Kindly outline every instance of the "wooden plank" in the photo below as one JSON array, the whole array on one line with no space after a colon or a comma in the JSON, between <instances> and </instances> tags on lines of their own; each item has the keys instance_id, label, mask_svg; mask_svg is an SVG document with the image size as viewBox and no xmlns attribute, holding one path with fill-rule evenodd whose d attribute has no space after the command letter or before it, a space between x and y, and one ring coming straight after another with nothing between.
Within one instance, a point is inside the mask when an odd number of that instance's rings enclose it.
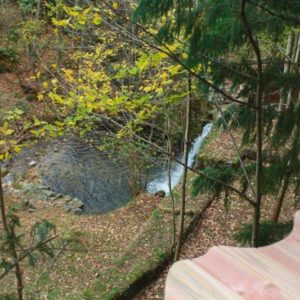
<instances>
[{"instance_id":1,"label":"wooden plank","mask_svg":"<svg viewBox=\"0 0 300 300\"><path fill-rule=\"evenodd\" d=\"M205 255L195 259L193 261L187 260L178 262L172 266L167 277L166 288L166 300L195 300L201 299L205 300L221 299L270 300L300 300L300 210L295 215L293 231L288 237L281 241L270 246L255 249L253 248L241 248L221 246L217 247L212 247Z\"/></svg>"},{"instance_id":2,"label":"wooden plank","mask_svg":"<svg viewBox=\"0 0 300 300\"><path fill-rule=\"evenodd\" d=\"M208 272L219 280L225 285L229 287L245 299L269 299L276 300L289 299L289 296L278 287L267 279L261 276L246 263L241 263L241 261L233 258L220 250L219 247L215 247L209 250L207 254L194 260Z\"/></svg>"},{"instance_id":3,"label":"wooden plank","mask_svg":"<svg viewBox=\"0 0 300 300\"><path fill-rule=\"evenodd\" d=\"M170 270L167 278L166 287L166 300L182 300L186 299L191 300L240 300L244 298L242 298L229 288L224 285L214 277L204 270L200 268L197 264L189 260L186 260L175 263Z\"/></svg>"}]
</instances>

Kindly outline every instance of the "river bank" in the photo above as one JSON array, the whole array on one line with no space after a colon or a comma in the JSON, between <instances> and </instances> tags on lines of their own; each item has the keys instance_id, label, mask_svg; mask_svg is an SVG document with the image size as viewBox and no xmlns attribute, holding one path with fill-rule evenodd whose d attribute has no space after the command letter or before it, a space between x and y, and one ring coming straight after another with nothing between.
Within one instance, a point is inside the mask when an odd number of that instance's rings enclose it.
<instances>
[{"instance_id":1,"label":"river bank","mask_svg":"<svg viewBox=\"0 0 300 300\"><path fill-rule=\"evenodd\" d=\"M137 282L141 288L155 275L159 274L170 258L170 248L172 237L172 217L170 212L171 199L142 194L125 206L107 214L99 215L82 215L78 216L71 213L65 212L63 208L50 205L33 210L27 207L21 209L18 213L25 228L29 228L34 222L45 219L51 221L57 225L57 231L61 239L54 260L41 262L34 268L23 265L26 282L26 295L32 299L39 299L45 294L50 299L60 300L64 299L117 299L122 296L132 293L130 297L124 299L132 299L134 293L138 292ZM186 228L196 220L200 219L195 229L188 238L182 250L181 258L189 258L204 254L210 246L221 244L237 245L232 236L242 223L251 220L251 208L234 195L230 196L231 204L229 211L225 208L222 195L212 203L207 213L199 219L211 200L211 195L201 195L195 198L190 196L190 191L195 175L189 171L187 202ZM219 163L221 159L226 163L234 161L234 152L229 151L232 147L230 136L225 132L218 132L214 130L204 145L198 163L203 163L203 159L209 154L209 164L213 156ZM162 299L165 275L161 275L159 279L149 286L142 294L138 295L136 299ZM282 219L290 219L297 208L291 192L285 204L282 215ZM276 200L274 196L267 196L263 206L263 217L267 219ZM14 279L12 275L3 280L2 297L10 294ZM23 194L13 193L5 195L8 203L16 202L20 203ZM174 191L176 202L179 206L180 194L180 184ZM85 280L81 280L84 272ZM62 283L57 287L57 281ZM239 136L238 131L235 136Z\"/></svg>"},{"instance_id":2,"label":"river bank","mask_svg":"<svg viewBox=\"0 0 300 300\"><path fill-rule=\"evenodd\" d=\"M133 295L139 291L135 285L142 280L145 284L148 280L143 278L155 275L156 270L162 267L171 256L172 222L172 215L165 208L170 205L170 200L147 194L143 194L119 208L107 214L95 215L82 214L87 203L78 198L55 191L43 181L43 171L53 175L54 180L60 182L66 179L59 176L50 169L54 166L65 173L69 166L69 161L77 168L72 170L78 172L78 161L83 164L85 159L95 159L95 153L89 156L91 149L81 144L74 150L74 139L70 142L64 139L62 144L53 147L53 143L40 145L20 154L14 161L14 171L10 171L4 179L5 195L7 205L14 205L18 207L18 214L23 225L19 232L29 237L29 232L25 231L35 223L46 219L56 225L60 239L58 244L55 258L46 262L46 268L43 263L39 264L33 269L23 265L26 280L25 293L31 299L39 299L41 293L46 292L49 297L55 299L84 299L113 299L117 297L126 297L128 288ZM189 214L186 220L187 230L209 202L209 197L200 197L193 199L189 197ZM189 155L189 166L193 165L195 157L211 127L211 123L204 128L203 132L195 141ZM13 274L4 280L4 288L2 294L7 296L13 283ZM173 175L179 180L183 170L181 165L175 164ZM87 273L86 282L80 283L83 269ZM82 185L88 185L87 181L91 174L82 175L79 171L80 176L87 175ZM59 281L65 283L58 288L52 284ZM85 160L83 167L86 172L90 171ZM97 170L98 165L94 163L93 168ZM163 174L161 182L167 180ZM73 191L79 190L77 185ZM180 197L176 196L177 202Z\"/></svg>"}]
</instances>

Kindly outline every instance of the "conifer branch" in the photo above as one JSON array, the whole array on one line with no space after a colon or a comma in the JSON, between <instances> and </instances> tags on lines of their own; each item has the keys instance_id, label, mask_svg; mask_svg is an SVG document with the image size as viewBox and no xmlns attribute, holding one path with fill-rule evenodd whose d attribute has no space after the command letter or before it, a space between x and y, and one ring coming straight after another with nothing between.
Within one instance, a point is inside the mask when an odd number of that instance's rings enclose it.
<instances>
[{"instance_id":1,"label":"conifer branch","mask_svg":"<svg viewBox=\"0 0 300 300\"><path fill-rule=\"evenodd\" d=\"M294 23L296 25L300 25L300 19L293 16L288 16L280 14L278 14L274 12L266 7L254 1L250 0L245 0L248 2L253 5L254 5L259 8L263 10L272 16L275 17L279 18L286 21Z\"/></svg>"}]
</instances>

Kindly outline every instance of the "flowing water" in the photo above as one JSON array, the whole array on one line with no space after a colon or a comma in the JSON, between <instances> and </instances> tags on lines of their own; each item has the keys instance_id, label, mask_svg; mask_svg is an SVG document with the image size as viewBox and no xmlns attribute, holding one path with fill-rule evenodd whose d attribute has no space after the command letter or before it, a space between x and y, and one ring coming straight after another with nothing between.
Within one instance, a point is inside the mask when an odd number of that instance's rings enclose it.
<instances>
[{"instance_id":1,"label":"flowing water","mask_svg":"<svg viewBox=\"0 0 300 300\"><path fill-rule=\"evenodd\" d=\"M204 140L208 135L212 128L212 123L207 123L204 127L201 134L194 141L188 155L188 166L191 167L193 166L196 156L199 152ZM150 182L147 187L147 191L150 193L154 193L158 191L163 190L167 195L169 192L168 173L166 169L160 173L155 176L155 179ZM172 189L178 184L184 171L184 167L181 164L174 162L171 171L171 185ZM180 160L183 161L183 158Z\"/></svg>"},{"instance_id":2,"label":"flowing water","mask_svg":"<svg viewBox=\"0 0 300 300\"><path fill-rule=\"evenodd\" d=\"M71 135L46 143L39 143L23 151L13 160L13 175L26 174L26 171L34 165L39 173L44 185L49 186L53 191L81 199L84 203L84 209L86 213L103 213L108 212L123 206L132 198L131 195L128 182L129 174L128 166L123 162L112 159L108 153L100 152L86 140ZM169 193L167 173L165 169L154 170L153 180L148 185L147 192L152 193L162 190ZM188 161L188 166L192 166L197 155L204 140L212 128L212 124L207 124L203 129L202 134L196 138L189 152ZM183 172L183 166L174 162L172 169L172 187L175 187L179 182ZM104 135L91 137L100 145Z\"/></svg>"}]
</instances>

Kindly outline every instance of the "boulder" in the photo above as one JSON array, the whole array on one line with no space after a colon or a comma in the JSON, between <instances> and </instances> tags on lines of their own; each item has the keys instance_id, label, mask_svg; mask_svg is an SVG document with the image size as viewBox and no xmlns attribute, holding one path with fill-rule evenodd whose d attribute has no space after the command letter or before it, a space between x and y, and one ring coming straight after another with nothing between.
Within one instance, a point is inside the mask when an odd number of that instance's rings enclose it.
<instances>
[{"instance_id":1,"label":"boulder","mask_svg":"<svg viewBox=\"0 0 300 300\"><path fill-rule=\"evenodd\" d=\"M81 215L85 212L81 209L79 208L77 208L70 211L76 215Z\"/></svg>"},{"instance_id":2,"label":"boulder","mask_svg":"<svg viewBox=\"0 0 300 300\"><path fill-rule=\"evenodd\" d=\"M32 160L29 162L29 166L32 167L33 167L37 165L37 161L33 160Z\"/></svg>"},{"instance_id":3,"label":"boulder","mask_svg":"<svg viewBox=\"0 0 300 300\"><path fill-rule=\"evenodd\" d=\"M154 195L160 197L160 198L164 198L166 194L165 191L161 190L157 191Z\"/></svg>"},{"instance_id":4,"label":"boulder","mask_svg":"<svg viewBox=\"0 0 300 300\"><path fill-rule=\"evenodd\" d=\"M83 212L84 204L80 199L76 197L68 201L64 204L64 211L67 212L71 212L77 214L82 214Z\"/></svg>"}]
</instances>

